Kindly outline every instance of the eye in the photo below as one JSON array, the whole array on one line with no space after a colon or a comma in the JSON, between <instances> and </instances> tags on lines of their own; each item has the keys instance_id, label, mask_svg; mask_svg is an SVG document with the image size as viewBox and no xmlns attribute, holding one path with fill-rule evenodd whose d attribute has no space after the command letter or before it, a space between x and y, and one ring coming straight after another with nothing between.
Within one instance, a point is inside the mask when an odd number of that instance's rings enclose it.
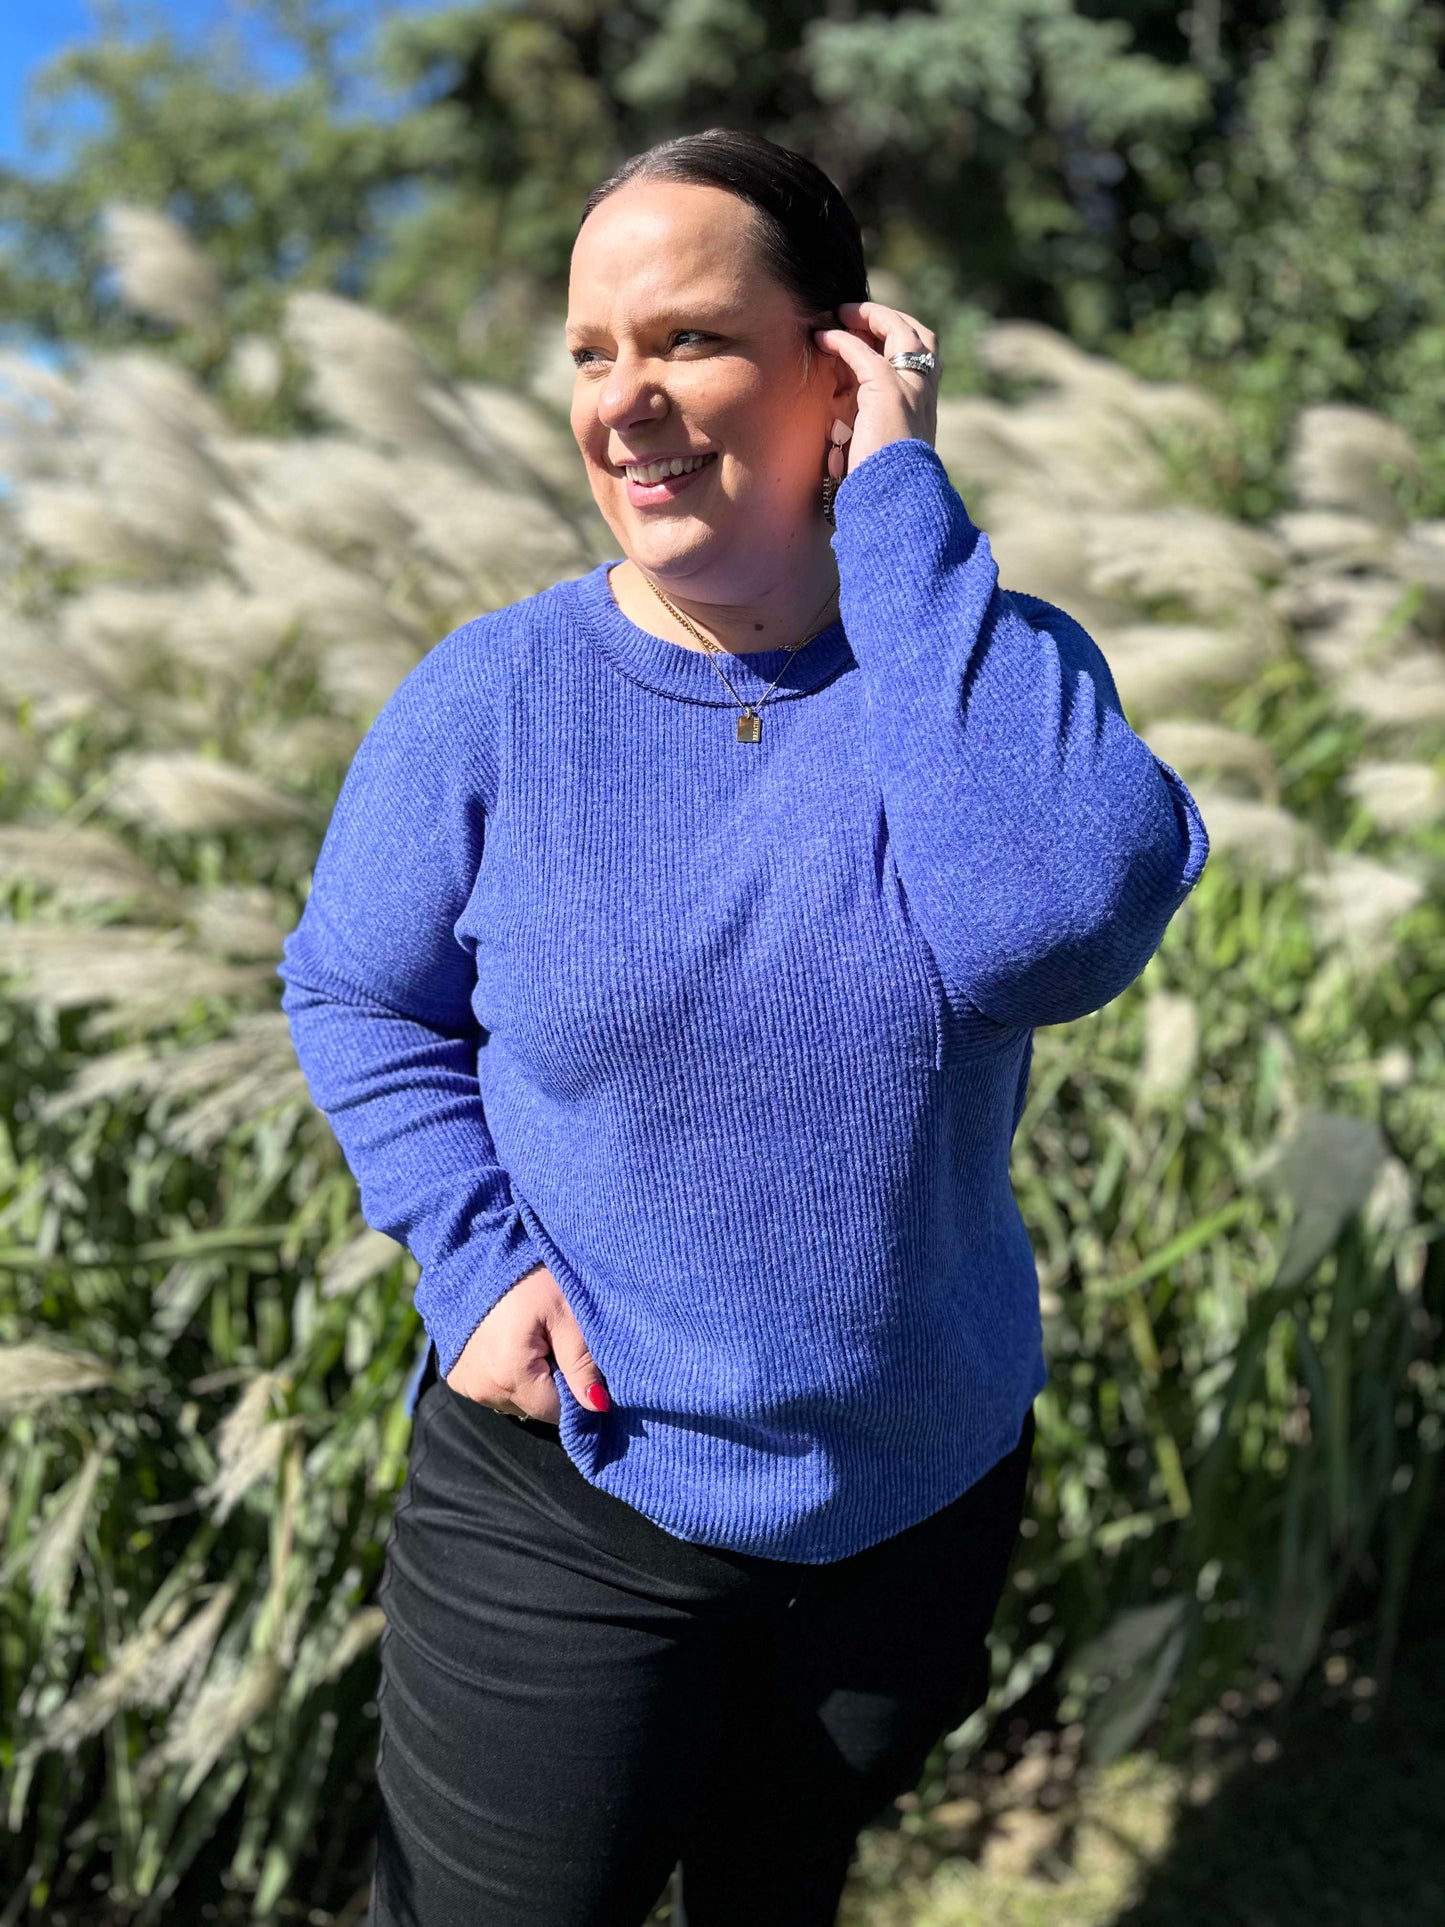
<instances>
[{"instance_id":1,"label":"eye","mask_svg":"<svg viewBox=\"0 0 1445 1927\"><path fill-rule=\"evenodd\" d=\"M701 330L676 330L670 338L674 341L688 337L703 341L710 341L718 338ZM585 348L579 348L572 351L572 358L576 367L581 368L589 365L588 357L594 357L596 351Z\"/></svg>"}]
</instances>

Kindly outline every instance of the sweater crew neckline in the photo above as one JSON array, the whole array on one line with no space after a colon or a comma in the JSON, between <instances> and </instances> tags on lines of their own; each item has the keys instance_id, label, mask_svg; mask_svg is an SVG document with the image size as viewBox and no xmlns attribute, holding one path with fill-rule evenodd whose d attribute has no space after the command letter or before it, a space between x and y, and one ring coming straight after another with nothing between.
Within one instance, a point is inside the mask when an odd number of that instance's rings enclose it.
<instances>
[{"instance_id":1,"label":"sweater crew neckline","mask_svg":"<svg viewBox=\"0 0 1445 1927\"><path fill-rule=\"evenodd\" d=\"M573 581L573 587L590 633L617 668L635 682L655 692L680 699L724 707L737 706L721 676L725 675L740 699L748 702L764 694L777 679L767 705L812 694L853 658L841 616L816 634L790 659L784 648L740 654L726 651L718 666L708 652L691 648L652 633L631 620L614 599L608 573L624 559L614 555Z\"/></svg>"}]
</instances>

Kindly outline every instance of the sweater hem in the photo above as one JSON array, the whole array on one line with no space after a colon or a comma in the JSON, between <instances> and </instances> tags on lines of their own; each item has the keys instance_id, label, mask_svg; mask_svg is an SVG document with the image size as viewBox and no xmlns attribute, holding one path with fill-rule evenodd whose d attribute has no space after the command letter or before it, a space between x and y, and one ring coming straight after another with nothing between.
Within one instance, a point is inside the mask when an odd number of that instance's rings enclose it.
<instances>
[{"instance_id":1,"label":"sweater hem","mask_svg":"<svg viewBox=\"0 0 1445 1927\"><path fill-rule=\"evenodd\" d=\"M961 1478L955 1471L902 1517L861 1527L866 1536L846 1543L841 1549L801 1551L811 1537L808 1519L801 1520L781 1534L767 1532L729 1536L682 1529L676 1514L650 1494L645 1500L598 1474L578 1452L575 1431L564 1422L560 1428L560 1440L574 1466L591 1486L630 1506L671 1537L686 1543L790 1564L827 1565L855 1555L908 1530L950 1505L983 1478L1018 1444L1026 1415L1047 1384L1047 1367L1040 1352L1030 1381L1031 1389L1021 1405L975 1449Z\"/></svg>"}]
</instances>

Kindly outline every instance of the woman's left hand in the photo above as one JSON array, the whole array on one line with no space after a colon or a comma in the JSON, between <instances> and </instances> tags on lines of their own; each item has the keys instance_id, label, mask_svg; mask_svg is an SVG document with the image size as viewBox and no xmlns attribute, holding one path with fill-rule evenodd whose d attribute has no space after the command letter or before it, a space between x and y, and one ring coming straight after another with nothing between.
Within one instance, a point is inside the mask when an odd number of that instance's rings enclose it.
<instances>
[{"instance_id":1,"label":"woman's left hand","mask_svg":"<svg viewBox=\"0 0 1445 1927\"><path fill-rule=\"evenodd\" d=\"M852 435L843 451L845 475L858 467L868 454L894 440L914 438L933 444L936 432L939 369L930 373L893 368L888 357L901 352L928 350L938 356L937 336L909 314L876 301L840 303L837 311L843 326L814 329L819 348L840 355L857 377L856 409Z\"/></svg>"}]
</instances>

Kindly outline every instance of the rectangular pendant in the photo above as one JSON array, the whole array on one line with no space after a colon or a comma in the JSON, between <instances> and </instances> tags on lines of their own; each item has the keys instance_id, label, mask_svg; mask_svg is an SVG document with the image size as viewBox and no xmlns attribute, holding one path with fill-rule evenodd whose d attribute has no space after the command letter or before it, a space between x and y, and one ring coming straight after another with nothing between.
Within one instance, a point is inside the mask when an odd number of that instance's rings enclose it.
<instances>
[{"instance_id":1,"label":"rectangular pendant","mask_svg":"<svg viewBox=\"0 0 1445 1927\"><path fill-rule=\"evenodd\" d=\"M746 715L739 714L737 725L737 741L741 743L756 743L760 740L761 718L758 714Z\"/></svg>"}]
</instances>

